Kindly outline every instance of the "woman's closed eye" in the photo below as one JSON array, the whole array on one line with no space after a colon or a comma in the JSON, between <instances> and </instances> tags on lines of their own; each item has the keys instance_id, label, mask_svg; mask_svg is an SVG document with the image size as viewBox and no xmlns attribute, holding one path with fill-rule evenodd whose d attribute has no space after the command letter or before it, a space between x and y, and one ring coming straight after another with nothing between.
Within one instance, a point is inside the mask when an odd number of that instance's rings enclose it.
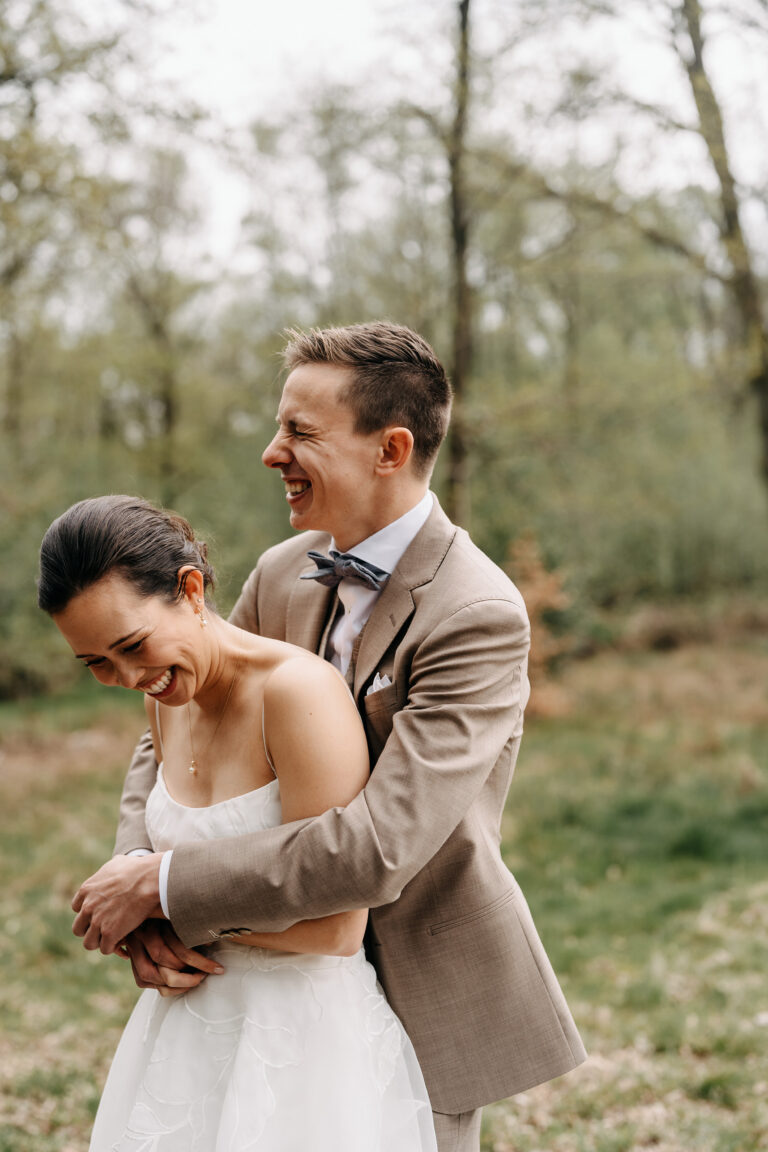
<instances>
[{"instance_id":1,"label":"woman's closed eye","mask_svg":"<svg viewBox=\"0 0 768 1152\"><path fill-rule=\"evenodd\" d=\"M145 637L126 646L121 649L122 655L127 655L139 650L143 644ZM94 657L82 661L87 668L103 665L104 661L104 657Z\"/></svg>"}]
</instances>

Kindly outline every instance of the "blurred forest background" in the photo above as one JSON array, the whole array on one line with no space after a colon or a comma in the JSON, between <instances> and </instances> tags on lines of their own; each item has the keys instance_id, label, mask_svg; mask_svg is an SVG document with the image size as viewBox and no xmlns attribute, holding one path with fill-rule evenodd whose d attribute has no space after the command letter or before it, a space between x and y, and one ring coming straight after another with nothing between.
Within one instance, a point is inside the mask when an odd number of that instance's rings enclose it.
<instances>
[{"instance_id":1,"label":"blurred forest background","mask_svg":"<svg viewBox=\"0 0 768 1152\"><path fill-rule=\"evenodd\" d=\"M546 569L561 573L572 624L590 632L599 608L760 588L768 570L768 336L764 295L768 247L765 60L768 20L765 2L549 0L444 4L416 43L404 12L392 40L392 70L359 89L336 83L297 92L293 105L232 132L195 101L142 71L169 4L113 0L93 18L58 0L5 0L0 17L0 545L3 553L0 696L42 691L63 675L61 643L35 609L33 585L39 539L50 520L77 498L108 491L134 491L177 508L214 539L226 609L261 549L287 533L280 487L259 463L277 411L283 328L388 318L410 325L429 339L449 367L458 394L453 429L435 485L446 507L499 563L508 563L513 542L524 538ZM211 247L201 174L217 167L246 181L249 198L233 258L223 264ZM638 62L633 79L616 69L634 44Z\"/></svg>"},{"instance_id":2,"label":"blurred forest background","mask_svg":"<svg viewBox=\"0 0 768 1152\"><path fill-rule=\"evenodd\" d=\"M768 1008L757 929L765 925L768 731L768 310L767 0L415 0L389 4L382 54L389 63L360 83L311 81L234 127L155 67L173 45L172 27L203 9L166 0L113 0L90 8L65 0L2 0L0 23L0 797L8 819L3 880L2 1005L10 1031L0 1050L9 1085L0 1110L0 1152L79 1150L133 985L119 962L87 957L69 934L69 894L108 853L120 778L141 717L134 707L89 691L51 624L36 608L37 547L47 524L76 499L109 491L136 492L180 510L212 545L225 612L262 549L289 534L282 487L259 461L275 423L283 329L388 318L421 331L447 365L457 393L453 427L433 484L445 508L523 587L534 623L532 718L505 832L505 856L520 878L594 1057L584 1073L487 1114L484 1149L578 1152L768 1149L765 1067ZM212 237L210 183L236 182L243 205L227 255Z\"/></svg>"}]
</instances>

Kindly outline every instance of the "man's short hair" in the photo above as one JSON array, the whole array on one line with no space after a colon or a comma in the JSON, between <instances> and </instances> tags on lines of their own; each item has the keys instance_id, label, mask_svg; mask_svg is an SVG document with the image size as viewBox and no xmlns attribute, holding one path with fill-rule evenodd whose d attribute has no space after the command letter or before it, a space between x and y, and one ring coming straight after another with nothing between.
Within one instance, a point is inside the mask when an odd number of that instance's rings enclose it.
<instances>
[{"instance_id":1,"label":"man's short hair","mask_svg":"<svg viewBox=\"0 0 768 1152\"><path fill-rule=\"evenodd\" d=\"M319 363L352 368L352 380L340 390L338 398L353 411L356 432L365 435L392 425L409 428L414 437L413 468L419 476L429 475L448 427L451 407L452 390L444 369L429 344L410 328L384 321L305 331L287 330L289 341L284 350L284 365L289 372L301 365Z\"/></svg>"}]
</instances>

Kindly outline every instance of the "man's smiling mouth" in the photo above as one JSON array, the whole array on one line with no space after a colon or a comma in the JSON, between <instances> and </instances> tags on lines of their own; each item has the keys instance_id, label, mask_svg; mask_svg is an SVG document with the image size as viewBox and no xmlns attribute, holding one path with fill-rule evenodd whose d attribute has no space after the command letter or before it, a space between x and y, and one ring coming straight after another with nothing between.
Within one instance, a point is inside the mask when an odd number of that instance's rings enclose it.
<instances>
[{"instance_id":1,"label":"man's smiling mouth","mask_svg":"<svg viewBox=\"0 0 768 1152\"><path fill-rule=\"evenodd\" d=\"M289 501L300 497L311 488L311 482L307 480L303 480L291 481L285 480L286 497Z\"/></svg>"}]
</instances>

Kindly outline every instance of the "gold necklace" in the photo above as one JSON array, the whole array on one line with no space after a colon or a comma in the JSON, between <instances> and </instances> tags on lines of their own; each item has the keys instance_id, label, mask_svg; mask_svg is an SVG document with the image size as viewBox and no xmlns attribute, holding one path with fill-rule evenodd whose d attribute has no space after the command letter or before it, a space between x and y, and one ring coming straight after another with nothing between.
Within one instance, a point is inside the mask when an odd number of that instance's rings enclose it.
<instances>
[{"instance_id":1,"label":"gold necklace","mask_svg":"<svg viewBox=\"0 0 768 1152\"><path fill-rule=\"evenodd\" d=\"M232 678L229 685L224 703L212 734L206 745L204 752L204 759L210 749L218 732L231 697L232 692L240 670L239 662L237 662L235 668ZM187 710L189 737L191 753L191 761L188 768L189 775L197 775L198 769L194 748L192 733L190 702L186 705Z\"/></svg>"}]
</instances>

